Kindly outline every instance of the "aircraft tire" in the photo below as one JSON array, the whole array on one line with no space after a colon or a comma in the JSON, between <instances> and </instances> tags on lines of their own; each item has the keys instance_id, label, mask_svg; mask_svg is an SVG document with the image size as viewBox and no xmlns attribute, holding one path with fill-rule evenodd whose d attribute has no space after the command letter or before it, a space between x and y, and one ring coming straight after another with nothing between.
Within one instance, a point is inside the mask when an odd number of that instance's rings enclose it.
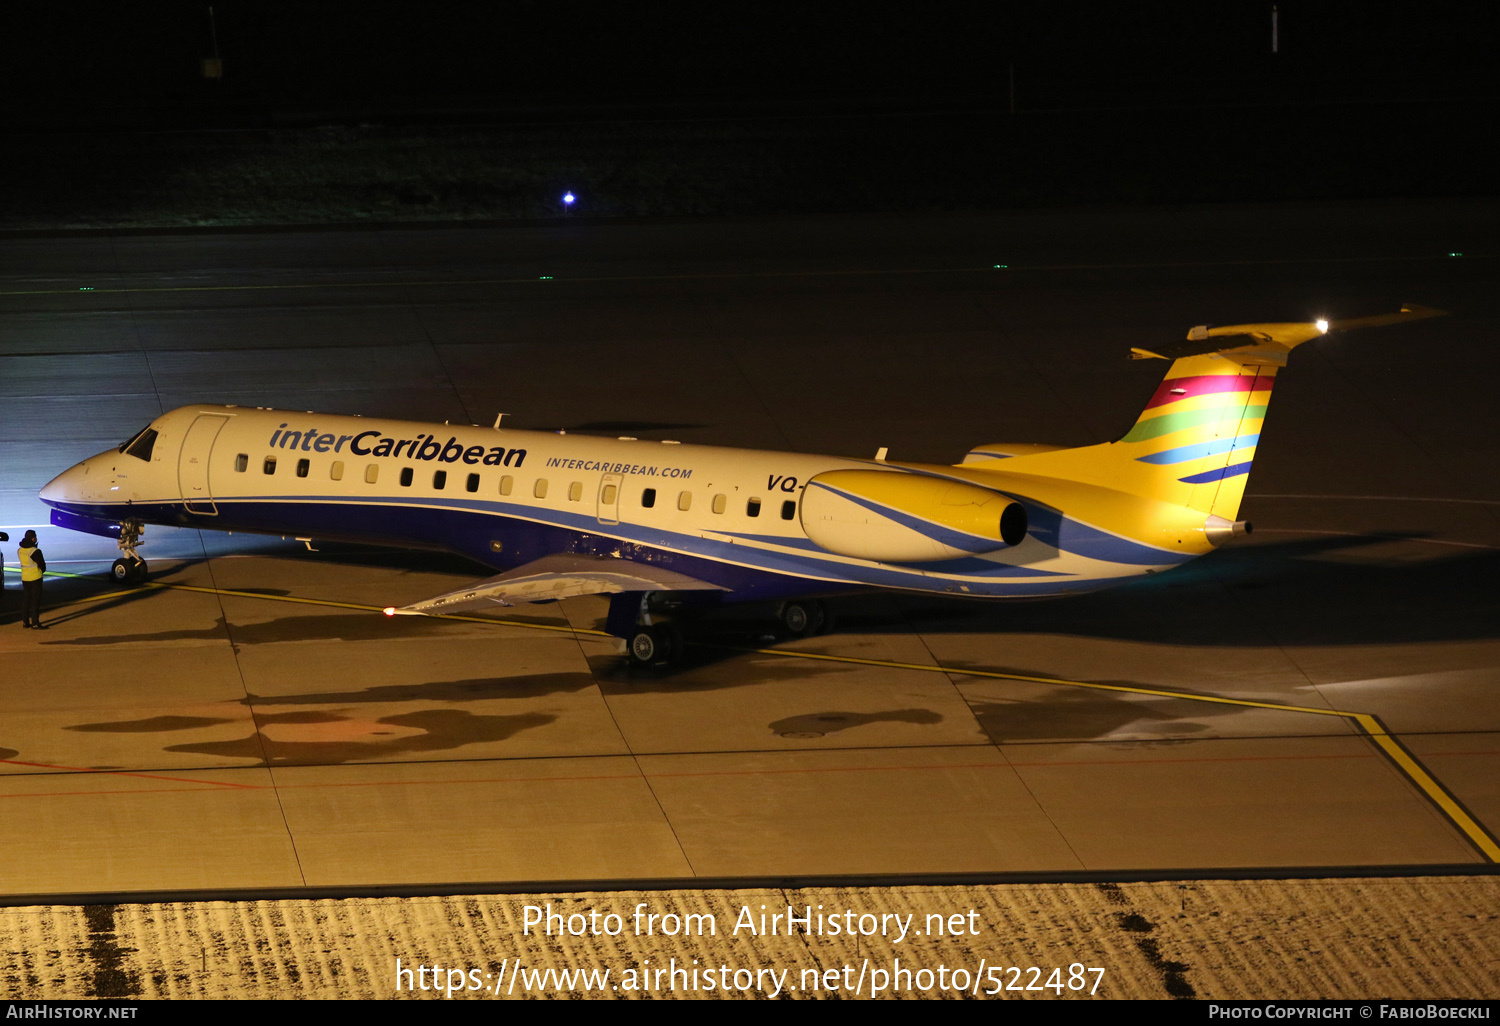
<instances>
[{"instance_id":1,"label":"aircraft tire","mask_svg":"<svg viewBox=\"0 0 1500 1026\"><path fill-rule=\"evenodd\" d=\"M650 626L638 626L627 640L627 657L631 667L637 669L651 669L668 665L680 654L681 646L680 633L667 623Z\"/></svg>"},{"instance_id":2,"label":"aircraft tire","mask_svg":"<svg viewBox=\"0 0 1500 1026\"><path fill-rule=\"evenodd\" d=\"M143 562L120 558L113 562L110 573L112 579L118 584L125 586L133 586L140 583L145 577Z\"/></svg>"},{"instance_id":3,"label":"aircraft tire","mask_svg":"<svg viewBox=\"0 0 1500 1026\"><path fill-rule=\"evenodd\" d=\"M818 603L820 619L816 629L813 633L820 635L826 635L834 632L836 624L836 618L834 612L826 604Z\"/></svg>"},{"instance_id":4,"label":"aircraft tire","mask_svg":"<svg viewBox=\"0 0 1500 1026\"><path fill-rule=\"evenodd\" d=\"M815 635L821 631L826 620L826 615L821 603L815 601L805 602L787 602L782 608L780 615L781 626L789 636L797 638Z\"/></svg>"}]
</instances>

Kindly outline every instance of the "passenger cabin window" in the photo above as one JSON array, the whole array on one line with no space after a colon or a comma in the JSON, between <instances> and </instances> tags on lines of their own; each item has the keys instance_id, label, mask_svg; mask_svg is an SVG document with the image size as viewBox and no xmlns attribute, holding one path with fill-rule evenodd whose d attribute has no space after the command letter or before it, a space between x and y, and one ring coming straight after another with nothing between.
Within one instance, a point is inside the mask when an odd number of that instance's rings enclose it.
<instances>
[{"instance_id":1,"label":"passenger cabin window","mask_svg":"<svg viewBox=\"0 0 1500 1026\"><path fill-rule=\"evenodd\" d=\"M688 491L684 491L679 493L677 508L681 511L688 511L691 506L692 494Z\"/></svg>"},{"instance_id":2,"label":"passenger cabin window","mask_svg":"<svg viewBox=\"0 0 1500 1026\"><path fill-rule=\"evenodd\" d=\"M617 486L613 484L605 485L602 491L600 500L603 505L608 506L614 505L617 499Z\"/></svg>"},{"instance_id":3,"label":"passenger cabin window","mask_svg":"<svg viewBox=\"0 0 1500 1026\"><path fill-rule=\"evenodd\" d=\"M753 518L760 516L761 502L760 498L750 498L747 502L746 515Z\"/></svg>"},{"instance_id":4,"label":"passenger cabin window","mask_svg":"<svg viewBox=\"0 0 1500 1026\"><path fill-rule=\"evenodd\" d=\"M344 465L342 461L334 461L330 467L330 479L336 481L342 480L344 469Z\"/></svg>"},{"instance_id":5,"label":"passenger cabin window","mask_svg":"<svg viewBox=\"0 0 1500 1026\"><path fill-rule=\"evenodd\" d=\"M781 512L781 519L789 521L794 519L796 511L796 502L793 500L787 500L782 503Z\"/></svg>"},{"instance_id":6,"label":"passenger cabin window","mask_svg":"<svg viewBox=\"0 0 1500 1026\"><path fill-rule=\"evenodd\" d=\"M548 484L546 479L537 479L534 488L534 496L537 498L546 498Z\"/></svg>"},{"instance_id":7,"label":"passenger cabin window","mask_svg":"<svg viewBox=\"0 0 1500 1026\"><path fill-rule=\"evenodd\" d=\"M154 444L159 434L154 429L147 427L127 442L120 446L119 451L123 453L148 462L151 460Z\"/></svg>"},{"instance_id":8,"label":"passenger cabin window","mask_svg":"<svg viewBox=\"0 0 1500 1026\"><path fill-rule=\"evenodd\" d=\"M399 482L402 487L410 487L413 480L413 469L410 467L405 467L401 470Z\"/></svg>"},{"instance_id":9,"label":"passenger cabin window","mask_svg":"<svg viewBox=\"0 0 1500 1026\"><path fill-rule=\"evenodd\" d=\"M513 477L509 475L501 476L499 484L499 493L506 496L512 494L513 486Z\"/></svg>"},{"instance_id":10,"label":"passenger cabin window","mask_svg":"<svg viewBox=\"0 0 1500 1026\"><path fill-rule=\"evenodd\" d=\"M305 458L298 460L296 471L296 476L300 478L304 478L308 477L310 469L310 461Z\"/></svg>"},{"instance_id":11,"label":"passenger cabin window","mask_svg":"<svg viewBox=\"0 0 1500 1026\"><path fill-rule=\"evenodd\" d=\"M436 490L443 490L446 484L447 471L439 470L434 472L433 477L433 488Z\"/></svg>"},{"instance_id":12,"label":"passenger cabin window","mask_svg":"<svg viewBox=\"0 0 1500 1026\"><path fill-rule=\"evenodd\" d=\"M366 483L373 484L377 483L378 477L379 465L371 463L367 465L365 473L365 479Z\"/></svg>"},{"instance_id":13,"label":"passenger cabin window","mask_svg":"<svg viewBox=\"0 0 1500 1026\"><path fill-rule=\"evenodd\" d=\"M472 473L468 475L466 483L466 490L471 493L477 492L479 488L480 480L478 473Z\"/></svg>"},{"instance_id":14,"label":"passenger cabin window","mask_svg":"<svg viewBox=\"0 0 1500 1026\"><path fill-rule=\"evenodd\" d=\"M575 502L580 501L582 497L583 487L582 482L572 482L569 486L568 496L569 500Z\"/></svg>"},{"instance_id":15,"label":"passenger cabin window","mask_svg":"<svg viewBox=\"0 0 1500 1026\"><path fill-rule=\"evenodd\" d=\"M235 472L242 473L246 472L248 468L248 454L241 453L236 456L234 467Z\"/></svg>"},{"instance_id":16,"label":"passenger cabin window","mask_svg":"<svg viewBox=\"0 0 1500 1026\"><path fill-rule=\"evenodd\" d=\"M656 500L656 490L653 488L645 488L642 493L641 504L643 508L653 508Z\"/></svg>"},{"instance_id":17,"label":"passenger cabin window","mask_svg":"<svg viewBox=\"0 0 1500 1026\"><path fill-rule=\"evenodd\" d=\"M727 506L727 495L723 494L716 494L712 501L712 511L716 514L721 514L725 513Z\"/></svg>"},{"instance_id":18,"label":"passenger cabin window","mask_svg":"<svg viewBox=\"0 0 1500 1026\"><path fill-rule=\"evenodd\" d=\"M271 456L265 458L263 465L263 473L267 475L273 475L276 471L276 457Z\"/></svg>"}]
</instances>

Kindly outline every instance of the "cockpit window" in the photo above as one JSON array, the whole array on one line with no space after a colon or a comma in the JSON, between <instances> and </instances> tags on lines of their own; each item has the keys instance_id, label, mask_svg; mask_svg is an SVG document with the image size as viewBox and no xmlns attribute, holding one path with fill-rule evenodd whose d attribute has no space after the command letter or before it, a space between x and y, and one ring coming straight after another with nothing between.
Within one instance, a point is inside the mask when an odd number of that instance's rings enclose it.
<instances>
[{"instance_id":1,"label":"cockpit window","mask_svg":"<svg viewBox=\"0 0 1500 1026\"><path fill-rule=\"evenodd\" d=\"M153 429L148 427L128 442L120 447L120 451L147 462L151 461L154 444L159 434Z\"/></svg>"}]
</instances>

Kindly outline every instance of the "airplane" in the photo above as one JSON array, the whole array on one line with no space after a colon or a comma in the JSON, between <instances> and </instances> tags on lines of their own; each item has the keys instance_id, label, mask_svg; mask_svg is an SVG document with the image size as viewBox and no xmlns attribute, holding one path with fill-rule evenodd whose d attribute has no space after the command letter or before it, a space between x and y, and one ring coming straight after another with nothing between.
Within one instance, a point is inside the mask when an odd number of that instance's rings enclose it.
<instances>
[{"instance_id":1,"label":"airplane","mask_svg":"<svg viewBox=\"0 0 1500 1026\"><path fill-rule=\"evenodd\" d=\"M1183 341L1131 351L1132 358L1170 360L1168 372L1128 432L1114 441L1080 447L1008 443L978 444L954 465L861 459L520 430L424 423L231 406L190 405L162 414L125 443L65 470L39 492L55 526L115 538L123 554L110 571L119 583L140 583L148 570L138 551L145 524L247 532L457 553L500 573L385 613L442 615L592 594L610 595L606 631L625 640L627 659L634 668L663 667L683 654L681 622L707 607L735 602L774 602L784 633L798 637L829 628L824 598L870 588L983 599L1041 598L1089 592L1176 567L1252 530L1237 518L1275 377L1295 347L1325 334L1442 316L1442 311L1407 303L1398 313L1340 320L1194 327Z\"/></svg>"}]
</instances>

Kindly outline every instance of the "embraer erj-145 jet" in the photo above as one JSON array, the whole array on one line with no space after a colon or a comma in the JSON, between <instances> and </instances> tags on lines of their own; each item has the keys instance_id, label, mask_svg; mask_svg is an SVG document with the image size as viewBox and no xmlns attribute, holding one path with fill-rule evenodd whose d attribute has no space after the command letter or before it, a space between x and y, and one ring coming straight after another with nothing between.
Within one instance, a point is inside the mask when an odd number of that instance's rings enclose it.
<instances>
[{"instance_id":1,"label":"embraer erj-145 jet","mask_svg":"<svg viewBox=\"0 0 1500 1026\"><path fill-rule=\"evenodd\" d=\"M627 656L639 666L665 663L680 651L680 634L662 612L724 602L775 601L784 627L792 634L814 633L826 622L820 597L869 588L998 599L1065 595L1090 591L1179 565L1250 529L1237 517L1276 374L1294 347L1328 332L1415 320L1442 312L1409 305L1396 314L1347 320L1193 328L1185 341L1132 354L1172 360L1169 371L1129 432L1114 442L1067 449L1037 444L980 444L953 466L832 457L502 429L428 424L225 406L187 406L164 414L119 448L90 458L57 476L39 493L57 526L118 538L125 555L114 563L115 578L131 583L146 573L136 549L144 523L453 551L503 573L387 613L441 614L598 593L612 594L606 629L627 641Z\"/></svg>"}]
</instances>

